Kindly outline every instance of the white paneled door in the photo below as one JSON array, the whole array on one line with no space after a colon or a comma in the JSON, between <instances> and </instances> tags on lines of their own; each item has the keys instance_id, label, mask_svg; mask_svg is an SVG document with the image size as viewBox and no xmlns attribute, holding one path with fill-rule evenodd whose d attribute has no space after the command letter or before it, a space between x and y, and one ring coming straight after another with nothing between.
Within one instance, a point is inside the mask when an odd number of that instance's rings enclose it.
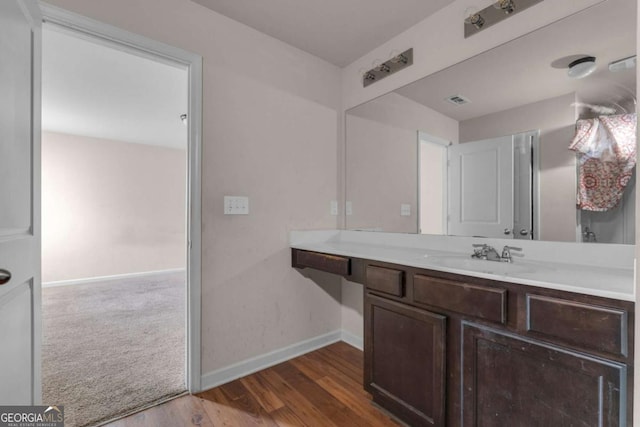
<instances>
[{"instance_id":1,"label":"white paneled door","mask_svg":"<svg viewBox=\"0 0 640 427\"><path fill-rule=\"evenodd\" d=\"M449 163L449 188L448 235L513 238L513 136L507 136L498 138L453 145L448 149Z\"/></svg>"},{"instance_id":2,"label":"white paneled door","mask_svg":"<svg viewBox=\"0 0 640 427\"><path fill-rule=\"evenodd\" d=\"M41 340L40 253L40 141L40 32L41 20L36 0L1 0L0 5L0 295L0 405L41 403L40 344Z\"/></svg>"}]
</instances>

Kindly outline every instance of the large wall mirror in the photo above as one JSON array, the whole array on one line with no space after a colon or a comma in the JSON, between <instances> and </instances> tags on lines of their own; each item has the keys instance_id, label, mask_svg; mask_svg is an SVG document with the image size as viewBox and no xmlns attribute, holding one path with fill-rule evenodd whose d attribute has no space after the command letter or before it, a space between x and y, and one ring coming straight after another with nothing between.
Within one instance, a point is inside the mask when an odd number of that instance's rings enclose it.
<instances>
[{"instance_id":1,"label":"large wall mirror","mask_svg":"<svg viewBox=\"0 0 640 427\"><path fill-rule=\"evenodd\" d=\"M496 237L556 241L635 244L636 9L636 0L608 0L347 111L346 122L346 228L355 230Z\"/></svg>"}]
</instances>

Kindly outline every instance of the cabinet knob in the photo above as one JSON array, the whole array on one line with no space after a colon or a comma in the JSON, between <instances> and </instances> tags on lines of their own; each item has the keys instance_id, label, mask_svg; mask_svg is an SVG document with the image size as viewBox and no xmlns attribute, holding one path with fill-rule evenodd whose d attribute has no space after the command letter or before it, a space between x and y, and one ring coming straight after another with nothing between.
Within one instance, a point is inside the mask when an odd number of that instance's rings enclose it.
<instances>
[{"instance_id":1,"label":"cabinet knob","mask_svg":"<svg viewBox=\"0 0 640 427\"><path fill-rule=\"evenodd\" d=\"M511 229L507 228L504 229L504 234L506 235L510 235L511 233Z\"/></svg>"},{"instance_id":2,"label":"cabinet knob","mask_svg":"<svg viewBox=\"0 0 640 427\"><path fill-rule=\"evenodd\" d=\"M521 229L520 231L520 235L525 236L529 234L529 231L525 229Z\"/></svg>"}]
</instances>

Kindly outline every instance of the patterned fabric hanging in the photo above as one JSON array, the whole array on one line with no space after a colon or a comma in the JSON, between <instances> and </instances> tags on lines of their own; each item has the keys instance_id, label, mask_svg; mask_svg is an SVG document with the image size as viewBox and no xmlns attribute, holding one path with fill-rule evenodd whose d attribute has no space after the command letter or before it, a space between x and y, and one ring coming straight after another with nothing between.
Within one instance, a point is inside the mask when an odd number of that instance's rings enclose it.
<instances>
[{"instance_id":1,"label":"patterned fabric hanging","mask_svg":"<svg viewBox=\"0 0 640 427\"><path fill-rule=\"evenodd\" d=\"M576 134L568 149L578 152L578 168L579 180L577 194L577 207L582 210L597 211L607 211L617 206L622 198L626 186L631 178L636 162L636 133L637 119L635 113L611 116L603 116L594 119L578 120L576 127Z\"/></svg>"}]
</instances>

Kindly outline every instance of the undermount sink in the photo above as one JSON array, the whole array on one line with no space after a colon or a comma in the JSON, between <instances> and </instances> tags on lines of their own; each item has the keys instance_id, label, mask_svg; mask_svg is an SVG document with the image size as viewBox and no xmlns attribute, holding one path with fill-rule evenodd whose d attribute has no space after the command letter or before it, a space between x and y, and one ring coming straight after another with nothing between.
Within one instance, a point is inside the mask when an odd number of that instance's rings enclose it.
<instances>
[{"instance_id":1,"label":"undermount sink","mask_svg":"<svg viewBox=\"0 0 640 427\"><path fill-rule=\"evenodd\" d=\"M516 263L510 263L484 260L472 258L469 256L428 256L429 262L435 265L448 268L465 270L479 272L489 274L504 275L508 275L532 272L536 270L531 266Z\"/></svg>"}]
</instances>

